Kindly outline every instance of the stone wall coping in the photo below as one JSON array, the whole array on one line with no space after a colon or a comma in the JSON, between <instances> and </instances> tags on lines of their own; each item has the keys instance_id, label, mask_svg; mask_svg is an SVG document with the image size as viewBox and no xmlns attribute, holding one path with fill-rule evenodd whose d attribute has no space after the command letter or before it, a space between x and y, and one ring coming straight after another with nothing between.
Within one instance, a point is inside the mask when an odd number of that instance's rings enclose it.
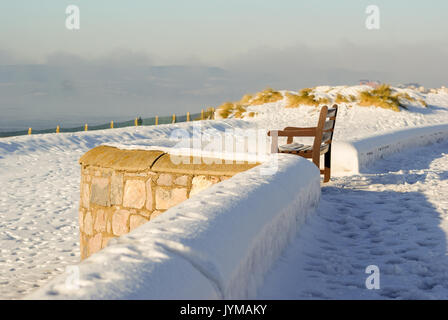
<instances>
[{"instance_id":1,"label":"stone wall coping","mask_svg":"<svg viewBox=\"0 0 448 320\"><path fill-rule=\"evenodd\" d=\"M259 162L237 161L232 161L209 157L199 157L180 155L171 155L159 150L120 149L116 147L108 146L98 146L88 151L80 158L79 163L83 166L93 166L103 168L107 168L119 171L136 172L147 171L182 174L207 175L217 175L230 176L250 169L260 164Z\"/></svg>"},{"instance_id":2,"label":"stone wall coping","mask_svg":"<svg viewBox=\"0 0 448 320\"><path fill-rule=\"evenodd\" d=\"M154 163L164 152L156 150L122 150L115 147L107 146L98 146L88 151L80 158L79 163L84 166L94 166L122 171L137 172L149 170Z\"/></svg>"},{"instance_id":3,"label":"stone wall coping","mask_svg":"<svg viewBox=\"0 0 448 320\"><path fill-rule=\"evenodd\" d=\"M260 164L261 163L252 163L245 161L234 161L224 160L217 158L206 158L187 156L165 154L160 157L157 160L154 164L151 169L154 172L160 172L182 174L207 175L226 175L230 176L250 169Z\"/></svg>"}]
</instances>

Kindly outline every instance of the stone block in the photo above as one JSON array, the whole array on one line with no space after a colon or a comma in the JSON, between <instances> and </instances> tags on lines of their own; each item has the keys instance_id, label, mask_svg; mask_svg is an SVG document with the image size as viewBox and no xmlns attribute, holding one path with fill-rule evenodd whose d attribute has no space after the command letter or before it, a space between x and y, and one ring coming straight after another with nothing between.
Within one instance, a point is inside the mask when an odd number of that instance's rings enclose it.
<instances>
[{"instance_id":1,"label":"stone block","mask_svg":"<svg viewBox=\"0 0 448 320\"><path fill-rule=\"evenodd\" d=\"M86 209L89 209L90 207L90 187L88 183L82 183L81 186L80 194L81 206Z\"/></svg>"},{"instance_id":2,"label":"stone block","mask_svg":"<svg viewBox=\"0 0 448 320\"><path fill-rule=\"evenodd\" d=\"M173 182L173 178L171 174L169 174L161 173L157 180L157 184L163 186L171 186Z\"/></svg>"},{"instance_id":3,"label":"stone block","mask_svg":"<svg viewBox=\"0 0 448 320\"><path fill-rule=\"evenodd\" d=\"M119 236L125 234L129 232L128 223L130 212L127 210L118 210L113 214L112 219L112 228L113 234Z\"/></svg>"},{"instance_id":4,"label":"stone block","mask_svg":"<svg viewBox=\"0 0 448 320\"><path fill-rule=\"evenodd\" d=\"M92 180L91 189L91 193L90 202L101 206L110 206L109 184L109 179L107 178L94 177Z\"/></svg>"},{"instance_id":5,"label":"stone block","mask_svg":"<svg viewBox=\"0 0 448 320\"><path fill-rule=\"evenodd\" d=\"M157 211L157 210L153 212L152 212L151 216L151 220L155 218L164 212L160 211Z\"/></svg>"},{"instance_id":6,"label":"stone block","mask_svg":"<svg viewBox=\"0 0 448 320\"><path fill-rule=\"evenodd\" d=\"M146 199L145 182L142 180L127 180L125 184L124 190L123 201L123 206L126 207L140 209L144 206Z\"/></svg>"},{"instance_id":7,"label":"stone block","mask_svg":"<svg viewBox=\"0 0 448 320\"><path fill-rule=\"evenodd\" d=\"M96 212L95 222L94 224L94 228L96 232L105 232L106 230L106 214L104 210L100 209L99 208Z\"/></svg>"},{"instance_id":8,"label":"stone block","mask_svg":"<svg viewBox=\"0 0 448 320\"><path fill-rule=\"evenodd\" d=\"M90 255L101 250L102 246L102 235L101 233L97 233L95 236L91 237L88 241L88 249L89 255Z\"/></svg>"},{"instance_id":9,"label":"stone block","mask_svg":"<svg viewBox=\"0 0 448 320\"><path fill-rule=\"evenodd\" d=\"M187 189L185 188L181 188L165 189L157 186L156 191L156 209L167 209L172 207L178 204L187 199Z\"/></svg>"},{"instance_id":10,"label":"stone block","mask_svg":"<svg viewBox=\"0 0 448 320\"><path fill-rule=\"evenodd\" d=\"M149 221L148 219L142 216L138 215L132 215L130 218L130 231Z\"/></svg>"},{"instance_id":11,"label":"stone block","mask_svg":"<svg viewBox=\"0 0 448 320\"><path fill-rule=\"evenodd\" d=\"M109 241L115 237L113 237L104 236L103 235L102 240L101 248L105 248L108 244Z\"/></svg>"},{"instance_id":12,"label":"stone block","mask_svg":"<svg viewBox=\"0 0 448 320\"><path fill-rule=\"evenodd\" d=\"M108 219L106 225L106 231L108 234L112 234L113 233L112 229L112 225L111 220L113 219Z\"/></svg>"},{"instance_id":13,"label":"stone block","mask_svg":"<svg viewBox=\"0 0 448 320\"><path fill-rule=\"evenodd\" d=\"M79 217L78 215L79 221L79 229L82 231L84 228L84 211L80 209L79 212Z\"/></svg>"},{"instance_id":14,"label":"stone block","mask_svg":"<svg viewBox=\"0 0 448 320\"><path fill-rule=\"evenodd\" d=\"M122 204L123 194L123 174L119 173L114 173L111 177L111 204L114 205L120 205Z\"/></svg>"},{"instance_id":15,"label":"stone block","mask_svg":"<svg viewBox=\"0 0 448 320\"><path fill-rule=\"evenodd\" d=\"M190 196L191 196L198 193L203 190L211 186L216 183L220 182L219 178L215 176L209 176L199 175L201 176L197 176L193 177L192 182L192 187L190 192Z\"/></svg>"},{"instance_id":16,"label":"stone block","mask_svg":"<svg viewBox=\"0 0 448 320\"><path fill-rule=\"evenodd\" d=\"M188 182L188 176L184 175L182 176L180 176L175 179L174 183L177 185L183 186L187 186Z\"/></svg>"},{"instance_id":17,"label":"stone block","mask_svg":"<svg viewBox=\"0 0 448 320\"><path fill-rule=\"evenodd\" d=\"M151 184L152 179L151 178L146 181L146 209L151 211L153 207L153 203L152 186L152 182Z\"/></svg>"},{"instance_id":18,"label":"stone block","mask_svg":"<svg viewBox=\"0 0 448 320\"><path fill-rule=\"evenodd\" d=\"M85 234L89 235L93 235L93 222L92 215L90 211L88 211L85 215L84 219L84 223L83 224L84 230L83 230Z\"/></svg>"}]
</instances>

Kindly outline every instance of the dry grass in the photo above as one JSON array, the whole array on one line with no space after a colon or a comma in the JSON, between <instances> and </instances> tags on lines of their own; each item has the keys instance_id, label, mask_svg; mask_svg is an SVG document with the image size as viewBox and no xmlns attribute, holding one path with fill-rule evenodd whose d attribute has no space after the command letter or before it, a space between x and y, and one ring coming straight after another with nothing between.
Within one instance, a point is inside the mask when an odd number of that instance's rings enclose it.
<instances>
[{"instance_id":1,"label":"dry grass","mask_svg":"<svg viewBox=\"0 0 448 320\"><path fill-rule=\"evenodd\" d=\"M234 113L235 107L235 103L231 102L225 102L217 108L218 113L221 118L227 118Z\"/></svg>"},{"instance_id":2,"label":"dry grass","mask_svg":"<svg viewBox=\"0 0 448 320\"><path fill-rule=\"evenodd\" d=\"M411 97L408 93L400 93L399 95L398 93L399 98L407 100L412 102L416 102L416 99Z\"/></svg>"},{"instance_id":3,"label":"dry grass","mask_svg":"<svg viewBox=\"0 0 448 320\"><path fill-rule=\"evenodd\" d=\"M253 99L253 95L247 94L245 94L239 102L240 104L245 105L250 105L251 100Z\"/></svg>"},{"instance_id":4,"label":"dry grass","mask_svg":"<svg viewBox=\"0 0 448 320\"><path fill-rule=\"evenodd\" d=\"M239 104L235 104L235 108L234 115L235 118L242 118L244 113L245 113L247 109L246 107Z\"/></svg>"},{"instance_id":5,"label":"dry grass","mask_svg":"<svg viewBox=\"0 0 448 320\"><path fill-rule=\"evenodd\" d=\"M357 97L353 95L349 95L349 98L350 102L356 102L357 101Z\"/></svg>"},{"instance_id":6,"label":"dry grass","mask_svg":"<svg viewBox=\"0 0 448 320\"><path fill-rule=\"evenodd\" d=\"M298 96L297 94L293 94L287 93L286 96L287 97L286 108L295 108L299 106L300 105L305 105L314 106L316 107L323 104L329 104L331 103L330 99L326 98L322 98L316 99L316 97L312 92L313 89L309 88L305 88L301 90L300 90Z\"/></svg>"},{"instance_id":7,"label":"dry grass","mask_svg":"<svg viewBox=\"0 0 448 320\"><path fill-rule=\"evenodd\" d=\"M374 106L378 107L392 110L397 112L400 111L400 107L406 108L399 101L401 97L400 94L393 94L391 89L389 85L383 84L372 90L360 92L359 96L359 100L358 104L361 106Z\"/></svg>"},{"instance_id":8,"label":"dry grass","mask_svg":"<svg viewBox=\"0 0 448 320\"><path fill-rule=\"evenodd\" d=\"M248 94L244 95L240 101L236 102L226 102L221 105L217 108L218 115L222 118L227 118L231 116L238 118L242 118L247 109L248 105L249 106L263 105L262 104L275 102L283 99L284 97L281 93L270 88L268 88L254 95ZM247 115L250 117L254 117L257 113L251 112Z\"/></svg>"},{"instance_id":9,"label":"dry grass","mask_svg":"<svg viewBox=\"0 0 448 320\"><path fill-rule=\"evenodd\" d=\"M319 106L320 105L327 105L331 103L331 100L327 98L320 98L317 101Z\"/></svg>"},{"instance_id":10,"label":"dry grass","mask_svg":"<svg viewBox=\"0 0 448 320\"><path fill-rule=\"evenodd\" d=\"M270 88L268 88L256 94L248 103L248 104L253 106L260 105L267 103L277 102L278 101L283 99L283 95L281 93ZM241 101L239 102L242 104L246 104L242 101L246 98L251 95L245 95Z\"/></svg>"},{"instance_id":11,"label":"dry grass","mask_svg":"<svg viewBox=\"0 0 448 320\"><path fill-rule=\"evenodd\" d=\"M428 106L426 102L422 99L418 99L418 103L419 101L421 105L422 104L425 108L426 107Z\"/></svg>"},{"instance_id":12,"label":"dry grass","mask_svg":"<svg viewBox=\"0 0 448 320\"><path fill-rule=\"evenodd\" d=\"M227 118L232 115L236 118L242 118L243 114L247 111L247 107L242 105L238 103L228 102L226 102L217 108L218 113L221 118Z\"/></svg>"},{"instance_id":13,"label":"dry grass","mask_svg":"<svg viewBox=\"0 0 448 320\"><path fill-rule=\"evenodd\" d=\"M344 103L348 103L351 101L348 98L339 93L336 95L335 102L337 104Z\"/></svg>"},{"instance_id":14,"label":"dry grass","mask_svg":"<svg viewBox=\"0 0 448 320\"><path fill-rule=\"evenodd\" d=\"M399 112L401 108L406 108L404 100L412 102L418 101L406 93L398 93L393 91L390 86L386 84L382 84L374 89L360 92L358 96L353 95L345 96L338 93L334 99L324 98L317 98L313 92L313 88L305 88L300 90L298 94L288 93L285 94L287 100L285 108L295 108L301 105L305 105L317 107L321 105L329 105L333 103L340 104L356 103L361 106L375 106ZM241 118L246 115L253 118L257 113L252 111L248 113L247 106L255 106L279 101L284 98L283 94L270 88L268 88L254 95L248 94L244 95L240 101L236 102L226 102L217 108L217 112L221 118L228 118L230 117ZM426 107L426 104L422 99L417 100ZM353 105L347 105L350 109Z\"/></svg>"}]
</instances>

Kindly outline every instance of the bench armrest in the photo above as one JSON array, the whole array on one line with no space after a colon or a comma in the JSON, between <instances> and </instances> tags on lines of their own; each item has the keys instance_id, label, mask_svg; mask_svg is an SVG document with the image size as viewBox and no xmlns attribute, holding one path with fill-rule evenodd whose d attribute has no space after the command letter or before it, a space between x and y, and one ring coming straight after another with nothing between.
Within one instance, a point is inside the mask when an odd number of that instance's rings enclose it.
<instances>
[{"instance_id":1,"label":"bench armrest","mask_svg":"<svg viewBox=\"0 0 448 320\"><path fill-rule=\"evenodd\" d=\"M278 138L279 136L284 137L288 137L288 143L292 142L293 137L312 137L316 136L317 127L300 128L294 127L288 127L284 129L286 130L276 130L268 131L267 135L272 137L271 148L271 153L277 153L279 152L278 147Z\"/></svg>"}]
</instances>

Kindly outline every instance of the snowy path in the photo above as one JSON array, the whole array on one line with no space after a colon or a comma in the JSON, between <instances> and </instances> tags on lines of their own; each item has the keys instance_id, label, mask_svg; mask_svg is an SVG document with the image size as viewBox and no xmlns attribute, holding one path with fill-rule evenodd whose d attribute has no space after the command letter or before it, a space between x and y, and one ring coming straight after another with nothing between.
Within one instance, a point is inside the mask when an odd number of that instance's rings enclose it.
<instances>
[{"instance_id":1,"label":"snowy path","mask_svg":"<svg viewBox=\"0 0 448 320\"><path fill-rule=\"evenodd\" d=\"M337 179L322 189L322 199L318 213L309 220L296 239L289 247L268 276L258 298L267 299L448 299L448 265L447 244L448 222L448 142L398 154L381 160L365 174ZM367 290L365 286L366 275L365 270L368 265L377 265L380 270L380 290Z\"/></svg>"},{"instance_id":2,"label":"snowy path","mask_svg":"<svg viewBox=\"0 0 448 320\"><path fill-rule=\"evenodd\" d=\"M57 134L48 134L0 139L0 299L20 299L57 275L65 272L66 266L78 263L80 259L79 246L79 230L78 217L80 170L78 160L87 150L104 143L139 143L162 146L170 146L176 143L176 139L167 139L175 128L192 128L187 122L174 125L167 125L136 127L75 133ZM203 121L204 130L212 128L223 131L235 122ZM251 125L240 121L237 126L243 128Z\"/></svg>"},{"instance_id":3,"label":"snowy path","mask_svg":"<svg viewBox=\"0 0 448 320\"><path fill-rule=\"evenodd\" d=\"M403 153L380 161L368 174L336 179L330 184L324 186L320 210L303 229L296 242L292 244L268 278L260 293L260 298L448 298L448 261L446 246L446 234L448 230L448 144L444 143ZM105 142L166 145L173 142L167 139L175 126L166 126L129 128L82 133L9 138L0 142L0 299L21 298L56 275L64 272L66 266L79 262L78 216L77 211L79 196L79 157L90 148ZM381 291L369 291L364 288L365 266L377 264L381 271ZM251 127L242 121L225 123L205 122L205 129L212 127L222 131L229 127Z\"/></svg>"},{"instance_id":4,"label":"snowy path","mask_svg":"<svg viewBox=\"0 0 448 320\"><path fill-rule=\"evenodd\" d=\"M79 154L53 151L51 152L37 152L26 155L15 156L15 161L8 161L8 165L1 169L2 185L0 191L0 298L4 299L17 298L25 295L44 283L57 274L64 272L65 266L79 262L78 200L79 196L79 168L76 164Z\"/></svg>"}]
</instances>

